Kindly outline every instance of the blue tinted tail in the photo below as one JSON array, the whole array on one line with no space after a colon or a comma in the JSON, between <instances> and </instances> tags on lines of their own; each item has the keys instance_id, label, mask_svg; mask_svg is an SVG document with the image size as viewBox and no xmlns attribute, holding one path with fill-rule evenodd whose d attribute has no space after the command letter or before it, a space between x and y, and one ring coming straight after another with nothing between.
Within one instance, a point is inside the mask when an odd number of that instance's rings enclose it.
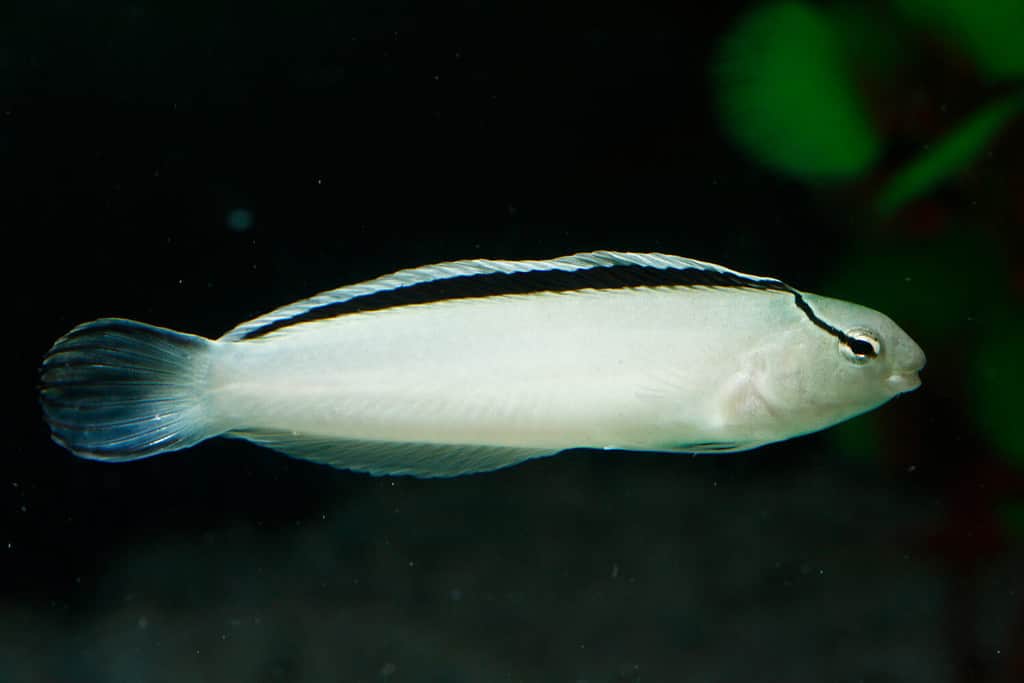
<instances>
[{"instance_id":1,"label":"blue tinted tail","mask_svg":"<svg viewBox=\"0 0 1024 683\"><path fill-rule=\"evenodd\" d=\"M80 325L58 340L46 355L41 368L40 402L54 440L77 455L88 458L112 461L132 460L191 446L213 435L206 426L202 406L202 383L212 342L203 338L128 320L109 318Z\"/></svg>"}]
</instances>

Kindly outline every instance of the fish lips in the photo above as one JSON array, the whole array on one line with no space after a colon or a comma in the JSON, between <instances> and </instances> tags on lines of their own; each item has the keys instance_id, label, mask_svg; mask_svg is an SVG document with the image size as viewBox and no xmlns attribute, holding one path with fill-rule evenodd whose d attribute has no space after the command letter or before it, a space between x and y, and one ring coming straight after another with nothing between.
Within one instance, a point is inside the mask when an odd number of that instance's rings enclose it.
<instances>
[{"instance_id":1,"label":"fish lips","mask_svg":"<svg viewBox=\"0 0 1024 683\"><path fill-rule=\"evenodd\" d=\"M887 387L895 394L899 394L909 392L918 388L922 383L917 370L891 374L886 381Z\"/></svg>"}]
</instances>

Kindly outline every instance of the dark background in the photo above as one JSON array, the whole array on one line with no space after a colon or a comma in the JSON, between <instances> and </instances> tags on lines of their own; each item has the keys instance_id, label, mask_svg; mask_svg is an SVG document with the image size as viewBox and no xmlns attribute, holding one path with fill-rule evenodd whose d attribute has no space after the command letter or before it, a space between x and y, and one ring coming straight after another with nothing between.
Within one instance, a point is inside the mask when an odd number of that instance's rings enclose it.
<instances>
[{"instance_id":1,"label":"dark background","mask_svg":"<svg viewBox=\"0 0 1024 683\"><path fill-rule=\"evenodd\" d=\"M815 292L850 245L878 239L833 197L756 167L724 138L711 105L709 65L716 41L749 2L519 3L358 0L257 5L149 2L24 2L4 6L1 36L0 135L10 402L0 492L0 680L21 681L852 681L1009 680L1021 599L1021 540L984 545L966 578L932 543L946 528L951 490L966 477L952 463L975 457L979 436L941 397L958 392L924 373L925 388L882 409L889 427L883 457L843 457L825 433L734 456L686 457L576 451L487 475L448 480L378 479L295 461L245 443L216 440L174 455L118 466L78 460L51 442L35 401L36 367L52 341L76 323L113 314L214 337L268 309L323 290L406 267L459 258L545 258L594 249L670 252L776 277ZM991 531L966 521L972 539Z\"/></svg>"}]
</instances>

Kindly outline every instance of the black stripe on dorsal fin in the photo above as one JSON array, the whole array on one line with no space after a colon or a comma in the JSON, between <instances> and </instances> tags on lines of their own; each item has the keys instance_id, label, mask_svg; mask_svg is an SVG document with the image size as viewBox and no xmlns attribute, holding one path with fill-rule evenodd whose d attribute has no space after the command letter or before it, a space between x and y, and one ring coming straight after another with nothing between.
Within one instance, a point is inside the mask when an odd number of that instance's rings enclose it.
<instances>
[{"instance_id":1,"label":"black stripe on dorsal fin","mask_svg":"<svg viewBox=\"0 0 1024 683\"><path fill-rule=\"evenodd\" d=\"M543 261L502 261L481 259L449 262L400 271L365 282L332 290L278 309L235 327L221 338L226 341L237 341L257 338L296 324L332 318L342 315L410 305L418 305L454 299L527 294L545 292L565 292L589 289L618 289L636 287L729 287L796 292L780 280L745 274L713 264L671 255L653 253L647 254L600 251L579 254Z\"/></svg>"}]
</instances>

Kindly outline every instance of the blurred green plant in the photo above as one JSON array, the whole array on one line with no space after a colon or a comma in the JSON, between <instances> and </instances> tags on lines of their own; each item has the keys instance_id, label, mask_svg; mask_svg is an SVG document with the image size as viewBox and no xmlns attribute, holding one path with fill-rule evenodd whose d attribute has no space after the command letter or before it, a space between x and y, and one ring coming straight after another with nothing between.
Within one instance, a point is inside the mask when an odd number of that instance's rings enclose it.
<instances>
[{"instance_id":1,"label":"blurred green plant","mask_svg":"<svg viewBox=\"0 0 1024 683\"><path fill-rule=\"evenodd\" d=\"M1011 119L1024 110L1024 91L1001 99L984 107L961 125L894 175L875 199L875 208L884 216L889 215L927 192L945 179L970 164ZM1020 42L1024 45L1024 33Z\"/></svg>"},{"instance_id":2,"label":"blurred green plant","mask_svg":"<svg viewBox=\"0 0 1024 683\"><path fill-rule=\"evenodd\" d=\"M721 43L716 64L718 104L727 128L738 144L761 162L808 181L852 178L875 162L882 146L858 97L832 23L826 15L799 1L762 6L751 11Z\"/></svg>"},{"instance_id":3,"label":"blurred green plant","mask_svg":"<svg viewBox=\"0 0 1024 683\"><path fill-rule=\"evenodd\" d=\"M962 50L973 58L981 71L992 80L1024 76L1024 2L1020 0L892 0L893 6L910 18L953 42Z\"/></svg>"},{"instance_id":4,"label":"blurred green plant","mask_svg":"<svg viewBox=\"0 0 1024 683\"><path fill-rule=\"evenodd\" d=\"M908 60L895 28L864 7L840 2L820 9L802 1L765 4L750 10L721 41L713 74L719 113L726 131L740 148L762 164L807 182L855 180L864 175L880 159L885 142L857 85L865 81L891 80L895 65ZM899 12L922 27L946 36L978 62L979 71L993 80L1024 75L1024 0L892 0ZM891 215L969 165L1009 122L1024 110L1023 89L984 106L944 138L926 146L920 156L892 174L877 196L874 208L883 216ZM886 88L899 92L899 85L890 81Z\"/></svg>"}]
</instances>

